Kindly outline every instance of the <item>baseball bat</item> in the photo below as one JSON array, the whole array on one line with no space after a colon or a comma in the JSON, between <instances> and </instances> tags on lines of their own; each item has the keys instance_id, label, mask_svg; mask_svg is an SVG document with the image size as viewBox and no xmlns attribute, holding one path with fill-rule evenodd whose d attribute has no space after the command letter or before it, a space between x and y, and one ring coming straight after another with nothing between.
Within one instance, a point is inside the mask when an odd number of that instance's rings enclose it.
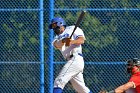
<instances>
[{"instance_id":1,"label":"baseball bat","mask_svg":"<svg viewBox=\"0 0 140 93\"><path fill-rule=\"evenodd\" d=\"M77 28L84 17L84 16L86 12L87 11L82 11L79 17L78 16L78 20L76 22L75 26L71 35L70 38L70 40L72 36Z\"/></svg>"}]
</instances>

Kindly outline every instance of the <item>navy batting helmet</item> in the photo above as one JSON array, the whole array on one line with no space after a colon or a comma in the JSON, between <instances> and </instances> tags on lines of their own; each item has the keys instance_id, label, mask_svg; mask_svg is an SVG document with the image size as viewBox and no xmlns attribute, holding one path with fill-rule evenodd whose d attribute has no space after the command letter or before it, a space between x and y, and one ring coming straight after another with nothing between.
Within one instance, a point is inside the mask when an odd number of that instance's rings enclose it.
<instances>
[{"instance_id":1,"label":"navy batting helmet","mask_svg":"<svg viewBox=\"0 0 140 93\"><path fill-rule=\"evenodd\" d=\"M138 66L139 68L140 64L140 59L136 58L134 58L127 61L127 72L130 73L131 73L134 66Z\"/></svg>"},{"instance_id":2,"label":"navy batting helmet","mask_svg":"<svg viewBox=\"0 0 140 93\"><path fill-rule=\"evenodd\" d=\"M63 18L59 17L55 17L57 18L53 18L51 21L51 24L49 25L49 29L51 29L62 26L66 26L66 24Z\"/></svg>"}]
</instances>

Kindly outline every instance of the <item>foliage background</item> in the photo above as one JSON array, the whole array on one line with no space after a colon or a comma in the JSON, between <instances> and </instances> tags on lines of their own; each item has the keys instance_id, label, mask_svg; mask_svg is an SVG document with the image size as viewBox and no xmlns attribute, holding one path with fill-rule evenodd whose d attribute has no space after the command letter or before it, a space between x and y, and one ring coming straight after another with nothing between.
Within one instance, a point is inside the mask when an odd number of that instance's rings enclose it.
<instances>
[{"instance_id":1,"label":"foliage background","mask_svg":"<svg viewBox=\"0 0 140 93\"><path fill-rule=\"evenodd\" d=\"M93 93L97 93L101 88L105 88L109 90L127 81L129 76L126 75L125 70L125 63L121 64L128 59L140 56L140 30L140 1L138 0L54 0L54 16L59 16L63 17L68 25L73 25L76 21L79 15L82 10L87 10L86 16L80 25L84 32L86 37L86 41L83 47L83 51L85 62L85 70L84 75L87 86L89 86ZM39 13L41 10L39 10L39 0L1 0L0 3L0 82L0 92L5 93L15 93L39 93L40 81L40 44ZM50 1L48 0L44 0L44 10L43 8L44 16L44 48L45 56L44 60L45 68L45 92L48 93L49 79L49 65L45 63L49 62L49 47L51 42L49 40L49 34L50 32L48 28L50 17L49 19L50 5L49 7ZM60 63L65 61L61 56L60 52L54 49L54 62L57 62L54 65L54 78L56 74L57 75L60 69L64 65ZM70 93L74 92L74 91L68 83L64 91Z\"/></svg>"}]
</instances>

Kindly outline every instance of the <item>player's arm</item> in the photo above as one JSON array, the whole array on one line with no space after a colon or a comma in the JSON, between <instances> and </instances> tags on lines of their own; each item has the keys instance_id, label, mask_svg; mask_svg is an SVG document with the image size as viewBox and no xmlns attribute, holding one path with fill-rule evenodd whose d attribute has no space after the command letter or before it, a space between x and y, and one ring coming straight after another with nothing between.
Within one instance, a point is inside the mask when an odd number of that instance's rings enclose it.
<instances>
[{"instance_id":1,"label":"player's arm","mask_svg":"<svg viewBox=\"0 0 140 93\"><path fill-rule=\"evenodd\" d=\"M61 48L63 48L61 47L65 44L61 41L63 40L56 40L53 42L53 46L58 49Z\"/></svg>"},{"instance_id":2,"label":"player's arm","mask_svg":"<svg viewBox=\"0 0 140 93\"><path fill-rule=\"evenodd\" d=\"M62 39L62 43L66 43L66 46L70 46L72 44L79 45L84 43L85 38L81 36L79 37L75 40L71 40L70 38L66 38Z\"/></svg>"},{"instance_id":3,"label":"player's arm","mask_svg":"<svg viewBox=\"0 0 140 93\"><path fill-rule=\"evenodd\" d=\"M85 38L81 36L79 37L75 40L71 40L70 44L74 44L78 45L83 44L85 39L83 39Z\"/></svg>"},{"instance_id":4,"label":"player's arm","mask_svg":"<svg viewBox=\"0 0 140 93\"><path fill-rule=\"evenodd\" d=\"M75 30L74 37L78 37L76 39L71 41L71 44L75 44L78 45L83 44L86 39L84 34L81 28L78 27L77 30L76 32Z\"/></svg>"},{"instance_id":5,"label":"player's arm","mask_svg":"<svg viewBox=\"0 0 140 93\"><path fill-rule=\"evenodd\" d=\"M119 87L115 89L115 93L122 93L127 90L131 88L134 88L134 83L133 82L129 82L125 84L120 86Z\"/></svg>"},{"instance_id":6,"label":"player's arm","mask_svg":"<svg viewBox=\"0 0 140 93\"><path fill-rule=\"evenodd\" d=\"M127 83L122 85L118 87L114 90L112 90L108 92L105 90L100 91L99 93L125 93L125 91L131 88L134 88L134 83L133 82L129 82Z\"/></svg>"}]
</instances>

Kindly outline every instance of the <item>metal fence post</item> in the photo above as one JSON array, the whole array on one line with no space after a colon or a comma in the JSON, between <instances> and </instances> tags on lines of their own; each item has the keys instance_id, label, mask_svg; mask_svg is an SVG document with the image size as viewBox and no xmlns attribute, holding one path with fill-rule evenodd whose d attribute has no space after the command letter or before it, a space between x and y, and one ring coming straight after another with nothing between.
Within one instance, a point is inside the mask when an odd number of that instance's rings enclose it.
<instances>
[{"instance_id":1,"label":"metal fence post","mask_svg":"<svg viewBox=\"0 0 140 93\"><path fill-rule=\"evenodd\" d=\"M50 30L49 39L50 43L49 48L50 49L49 52L50 53L49 58L49 93L53 93L53 48L51 43L53 40L53 33L54 35L53 31ZM50 5L49 9L50 7L49 11L50 9L49 14L49 20L50 22L54 15L54 0L50 0L50 4L49 7Z\"/></svg>"},{"instance_id":2,"label":"metal fence post","mask_svg":"<svg viewBox=\"0 0 140 93\"><path fill-rule=\"evenodd\" d=\"M43 0L40 0L40 7L39 11L40 17L39 15L40 21L40 93L44 93L44 38L43 35L44 37L43 33L44 35L43 31L44 33L43 28L44 28L43 25L43 10L44 12L43 7Z\"/></svg>"}]
</instances>

